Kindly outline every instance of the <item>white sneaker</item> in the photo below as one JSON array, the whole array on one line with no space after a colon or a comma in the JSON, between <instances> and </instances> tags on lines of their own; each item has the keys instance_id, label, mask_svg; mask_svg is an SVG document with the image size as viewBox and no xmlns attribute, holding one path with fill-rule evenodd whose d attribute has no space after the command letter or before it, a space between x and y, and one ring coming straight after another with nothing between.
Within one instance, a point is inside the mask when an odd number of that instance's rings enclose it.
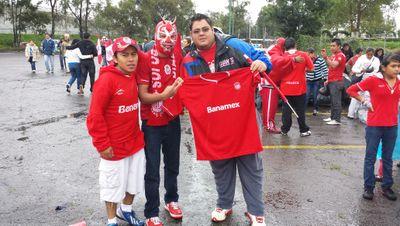
<instances>
[{"instance_id":1,"label":"white sneaker","mask_svg":"<svg viewBox=\"0 0 400 226\"><path fill-rule=\"evenodd\" d=\"M328 122L325 123L328 125L341 125L341 123L336 121L337 120L332 120Z\"/></svg>"},{"instance_id":2,"label":"white sneaker","mask_svg":"<svg viewBox=\"0 0 400 226\"><path fill-rule=\"evenodd\" d=\"M263 216L255 216L247 212L244 214L249 218L251 225L252 226L266 226L265 219L265 217Z\"/></svg>"},{"instance_id":3,"label":"white sneaker","mask_svg":"<svg viewBox=\"0 0 400 226\"><path fill-rule=\"evenodd\" d=\"M225 209L219 208L215 208L211 215L212 215L212 221L215 222L221 222L225 220L228 215L232 214L232 209Z\"/></svg>"},{"instance_id":4,"label":"white sneaker","mask_svg":"<svg viewBox=\"0 0 400 226\"><path fill-rule=\"evenodd\" d=\"M300 137L304 137L309 136L311 135L311 131L309 129L308 131L301 133L300 132Z\"/></svg>"},{"instance_id":5,"label":"white sneaker","mask_svg":"<svg viewBox=\"0 0 400 226\"><path fill-rule=\"evenodd\" d=\"M324 122L328 122L331 121L331 118L327 118L323 119Z\"/></svg>"}]
</instances>

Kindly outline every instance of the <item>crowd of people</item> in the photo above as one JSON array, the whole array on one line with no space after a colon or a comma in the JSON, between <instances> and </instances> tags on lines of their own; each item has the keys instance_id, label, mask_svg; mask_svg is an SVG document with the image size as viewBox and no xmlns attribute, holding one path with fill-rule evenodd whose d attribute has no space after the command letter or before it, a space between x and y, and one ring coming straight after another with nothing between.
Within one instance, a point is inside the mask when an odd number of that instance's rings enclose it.
<instances>
[{"instance_id":1,"label":"crowd of people","mask_svg":"<svg viewBox=\"0 0 400 226\"><path fill-rule=\"evenodd\" d=\"M173 219L182 220L184 213L179 203L178 183L181 135L180 116L185 108L189 113L195 142L197 159L209 161L214 178L217 195L216 207L211 212L211 221L222 222L232 213L237 171L241 182L247 209L246 215L252 225L265 225L263 194L263 182L264 174L261 151L260 125L266 131L287 136L292 126L292 112L296 115L301 138L311 136L311 130L306 121L306 111L309 100L313 101L312 114L319 114L318 95L328 95L330 100L330 117L324 120L327 125L341 126L342 96L345 91L352 97L347 115L349 119L359 118L366 123L366 152L364 164L364 199L373 199L376 179L381 181L383 195L391 200L396 200L396 194L391 188L393 184L392 172L393 156L400 156L400 144L396 145L398 129L398 107L400 96L400 54L384 54L383 49L356 49L354 54L349 43L342 44L340 39L334 37L330 44L330 57L324 48L319 54L312 46L303 52L297 49L296 39L290 38L280 38L265 52L233 36L214 30L212 20L204 14L196 14L190 21L190 37L181 38L175 22L163 19L155 26L154 41L145 40L141 46L131 37L121 37L111 40L104 36L98 41L97 46L90 40L90 34L85 33L83 40L70 40L69 35L65 35L59 44L61 69L72 74L65 88L70 94L73 83L77 82L78 94L83 94L87 75L90 79L91 102L87 120L87 129L100 156L99 173L100 199L105 202L109 226L118 225L117 218L125 221L132 225L164 225L159 217L160 201L160 170L161 152L164 160L164 208ZM39 49L32 41L26 47L25 54L34 73L40 50L44 54L46 71L54 74L55 43L47 33ZM146 220L140 220L132 207L135 196L144 191L146 198L144 213ZM284 100L282 107L282 127L278 129L275 119L280 97ZM256 98L258 94L261 98L262 126L257 123ZM94 57L98 57L98 61L101 66L98 78L95 82L95 68ZM377 178L374 167L377 156L381 158ZM345 87L344 79L351 80L351 87Z\"/></svg>"}]
</instances>

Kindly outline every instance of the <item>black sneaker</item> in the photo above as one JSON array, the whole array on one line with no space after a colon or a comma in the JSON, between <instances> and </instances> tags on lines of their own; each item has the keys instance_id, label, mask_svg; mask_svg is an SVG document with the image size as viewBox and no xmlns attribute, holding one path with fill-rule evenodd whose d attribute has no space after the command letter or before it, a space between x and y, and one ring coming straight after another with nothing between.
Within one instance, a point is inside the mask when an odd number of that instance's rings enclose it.
<instances>
[{"instance_id":1,"label":"black sneaker","mask_svg":"<svg viewBox=\"0 0 400 226\"><path fill-rule=\"evenodd\" d=\"M399 167L400 169L400 161L398 164L397 162L397 167Z\"/></svg>"},{"instance_id":2,"label":"black sneaker","mask_svg":"<svg viewBox=\"0 0 400 226\"><path fill-rule=\"evenodd\" d=\"M66 92L70 93L71 92L70 87L70 85L68 83L66 86Z\"/></svg>"},{"instance_id":3,"label":"black sneaker","mask_svg":"<svg viewBox=\"0 0 400 226\"><path fill-rule=\"evenodd\" d=\"M318 114L318 111L314 109L312 115L315 116Z\"/></svg>"},{"instance_id":4,"label":"black sneaker","mask_svg":"<svg viewBox=\"0 0 400 226\"><path fill-rule=\"evenodd\" d=\"M368 200L372 200L374 196L373 190L367 189L365 189L363 194L362 196L363 198Z\"/></svg>"},{"instance_id":5,"label":"black sneaker","mask_svg":"<svg viewBox=\"0 0 400 226\"><path fill-rule=\"evenodd\" d=\"M393 201L397 200L397 196L396 195L391 188L389 188L383 189L382 187L382 191L383 195L384 196L388 199L392 201Z\"/></svg>"},{"instance_id":6,"label":"black sneaker","mask_svg":"<svg viewBox=\"0 0 400 226\"><path fill-rule=\"evenodd\" d=\"M309 136L311 135L311 131L309 129L308 131L301 133L300 132L300 137L304 137Z\"/></svg>"},{"instance_id":7,"label":"black sneaker","mask_svg":"<svg viewBox=\"0 0 400 226\"><path fill-rule=\"evenodd\" d=\"M280 132L282 136L288 136L288 133L286 132L280 131L282 132Z\"/></svg>"}]
</instances>

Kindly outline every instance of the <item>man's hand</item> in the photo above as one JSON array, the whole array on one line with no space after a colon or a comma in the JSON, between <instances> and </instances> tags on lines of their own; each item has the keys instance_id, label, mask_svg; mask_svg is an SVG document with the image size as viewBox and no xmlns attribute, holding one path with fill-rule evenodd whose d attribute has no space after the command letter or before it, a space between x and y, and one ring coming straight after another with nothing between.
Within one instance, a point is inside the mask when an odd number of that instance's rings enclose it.
<instances>
[{"instance_id":1,"label":"man's hand","mask_svg":"<svg viewBox=\"0 0 400 226\"><path fill-rule=\"evenodd\" d=\"M101 153L100 151L100 156L105 159L110 159L114 156L113 149L111 146L109 147L103 151Z\"/></svg>"},{"instance_id":2,"label":"man's hand","mask_svg":"<svg viewBox=\"0 0 400 226\"><path fill-rule=\"evenodd\" d=\"M267 67L265 63L259 60L254 60L256 61L253 61L250 67L250 69L252 72L256 71L261 72L265 72L267 69Z\"/></svg>"},{"instance_id":3,"label":"man's hand","mask_svg":"<svg viewBox=\"0 0 400 226\"><path fill-rule=\"evenodd\" d=\"M175 95L179 88L182 84L183 83L183 79L179 77L178 77L173 84L166 87L162 93L163 99L166 99L171 97Z\"/></svg>"},{"instance_id":4,"label":"man's hand","mask_svg":"<svg viewBox=\"0 0 400 226\"><path fill-rule=\"evenodd\" d=\"M304 62L304 58L300 56L296 56L295 58L294 56L294 60L296 63L300 63Z\"/></svg>"},{"instance_id":5,"label":"man's hand","mask_svg":"<svg viewBox=\"0 0 400 226\"><path fill-rule=\"evenodd\" d=\"M368 108L369 109L371 109L369 110L373 112L374 110L371 102L366 100L363 100L362 103L362 105Z\"/></svg>"}]
</instances>

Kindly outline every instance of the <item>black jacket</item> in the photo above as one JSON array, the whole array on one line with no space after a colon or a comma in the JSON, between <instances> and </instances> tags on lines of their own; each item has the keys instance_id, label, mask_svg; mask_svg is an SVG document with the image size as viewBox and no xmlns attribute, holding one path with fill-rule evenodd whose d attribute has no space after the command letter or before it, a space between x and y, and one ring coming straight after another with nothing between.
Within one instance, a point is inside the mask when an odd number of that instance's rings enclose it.
<instances>
[{"instance_id":1,"label":"black jacket","mask_svg":"<svg viewBox=\"0 0 400 226\"><path fill-rule=\"evenodd\" d=\"M98 54L95 44L90 40L85 39L80 41L74 45L70 46L67 46L66 49L71 50L77 48L79 48L83 56L84 55L93 55L93 57L96 57ZM89 60L93 60L92 58L90 59L81 59L81 61Z\"/></svg>"}]
</instances>

